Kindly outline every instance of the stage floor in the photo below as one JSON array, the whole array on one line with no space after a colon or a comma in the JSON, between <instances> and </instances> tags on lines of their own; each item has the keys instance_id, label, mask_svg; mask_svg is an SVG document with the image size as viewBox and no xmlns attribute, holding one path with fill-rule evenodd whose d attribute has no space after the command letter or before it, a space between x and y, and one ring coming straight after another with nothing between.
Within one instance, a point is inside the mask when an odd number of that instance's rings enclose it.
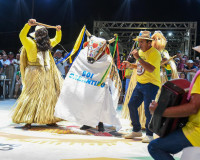
<instances>
[{"instance_id":1,"label":"stage floor","mask_svg":"<svg viewBox=\"0 0 200 160\"><path fill-rule=\"evenodd\" d=\"M131 130L130 121L120 118L123 127L120 131L120 135L113 131L111 126L106 126L106 130L112 135L106 136L95 134L95 129L91 132L82 131L79 129L79 125L71 122L63 121L58 123L59 127L49 127L45 125L34 125L32 129L28 130L24 130L21 128L24 124L13 124L11 120L11 109L14 104L17 101L13 99L8 99L0 102L0 160L64 160L68 159L97 160L129 159L136 160L152 160L147 150L147 144L141 142L141 138L129 140L122 138L121 134L125 134ZM180 159L181 153L175 155L176 159ZM121 107L119 104L118 111L119 117L121 117L120 112Z\"/></svg>"}]
</instances>

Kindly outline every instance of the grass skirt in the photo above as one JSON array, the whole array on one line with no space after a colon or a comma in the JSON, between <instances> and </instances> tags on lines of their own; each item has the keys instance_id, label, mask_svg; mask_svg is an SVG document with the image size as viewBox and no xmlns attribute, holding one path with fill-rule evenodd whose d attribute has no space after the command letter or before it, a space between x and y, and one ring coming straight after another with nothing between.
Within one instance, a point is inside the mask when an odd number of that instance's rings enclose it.
<instances>
[{"instance_id":1,"label":"grass skirt","mask_svg":"<svg viewBox=\"0 0 200 160\"><path fill-rule=\"evenodd\" d=\"M60 119L55 117L54 116L54 110L57 100L58 97L60 93L60 89L63 81L61 77L59 72L56 67L55 64L51 64L50 70L46 70L45 67L39 66L28 66L25 68L24 75L24 80L23 89L21 94L17 102L12 119L14 123L28 123L49 124L54 123L60 121Z\"/></svg>"}]
</instances>

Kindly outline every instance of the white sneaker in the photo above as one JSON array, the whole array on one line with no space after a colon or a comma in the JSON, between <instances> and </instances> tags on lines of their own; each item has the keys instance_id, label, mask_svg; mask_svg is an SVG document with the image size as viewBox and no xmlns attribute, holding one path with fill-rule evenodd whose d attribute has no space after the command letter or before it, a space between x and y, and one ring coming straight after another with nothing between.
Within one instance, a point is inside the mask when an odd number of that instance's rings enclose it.
<instances>
[{"instance_id":1,"label":"white sneaker","mask_svg":"<svg viewBox=\"0 0 200 160\"><path fill-rule=\"evenodd\" d=\"M146 135L142 140L143 143L149 143L154 139L153 136L150 136Z\"/></svg>"},{"instance_id":2,"label":"white sneaker","mask_svg":"<svg viewBox=\"0 0 200 160\"><path fill-rule=\"evenodd\" d=\"M135 137L142 137L142 132L140 131L138 132L132 132L124 136L125 139L133 139Z\"/></svg>"}]
</instances>

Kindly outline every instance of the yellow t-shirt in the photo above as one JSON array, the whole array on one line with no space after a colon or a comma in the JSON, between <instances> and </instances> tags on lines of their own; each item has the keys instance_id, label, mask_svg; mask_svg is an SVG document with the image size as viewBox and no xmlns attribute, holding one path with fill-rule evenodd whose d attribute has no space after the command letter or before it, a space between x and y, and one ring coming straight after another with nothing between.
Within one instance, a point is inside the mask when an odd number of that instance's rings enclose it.
<instances>
[{"instance_id":1,"label":"yellow t-shirt","mask_svg":"<svg viewBox=\"0 0 200 160\"><path fill-rule=\"evenodd\" d=\"M127 68L125 71L125 76L127 79L127 76L131 76L133 71L133 69Z\"/></svg>"},{"instance_id":2,"label":"yellow t-shirt","mask_svg":"<svg viewBox=\"0 0 200 160\"><path fill-rule=\"evenodd\" d=\"M183 127L183 132L186 137L190 142L193 146L200 147L200 110L197 112L199 113L189 116L189 119L185 127ZM196 80L193 86L191 93L192 94L197 93L195 94L200 94L200 75L199 75Z\"/></svg>"},{"instance_id":3,"label":"yellow t-shirt","mask_svg":"<svg viewBox=\"0 0 200 160\"><path fill-rule=\"evenodd\" d=\"M27 24L26 23L24 27L21 31L19 36L22 44L25 48L26 49L28 61L32 62L36 62L37 56L37 49L35 41L33 39L29 37L27 37L27 35L31 27ZM56 31L56 36L52 39L50 39L51 45L53 47L55 47L61 40L62 33L61 30L60 31Z\"/></svg>"},{"instance_id":4,"label":"yellow t-shirt","mask_svg":"<svg viewBox=\"0 0 200 160\"><path fill-rule=\"evenodd\" d=\"M158 50L152 47L150 49L145 52L144 52L141 50L139 50L139 56L145 61L149 63L155 67L155 70L151 73L147 71L141 66L138 60L137 62L137 81L142 84L151 83L155 85L160 87L161 83L160 74L160 70L161 56Z\"/></svg>"}]
</instances>

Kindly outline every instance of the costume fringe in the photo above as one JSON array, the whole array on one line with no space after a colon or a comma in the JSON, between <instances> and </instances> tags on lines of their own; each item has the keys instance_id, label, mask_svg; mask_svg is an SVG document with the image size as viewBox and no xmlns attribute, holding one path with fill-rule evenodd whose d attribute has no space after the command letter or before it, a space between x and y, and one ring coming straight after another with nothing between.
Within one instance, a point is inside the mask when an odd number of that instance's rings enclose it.
<instances>
[{"instance_id":1,"label":"costume fringe","mask_svg":"<svg viewBox=\"0 0 200 160\"><path fill-rule=\"evenodd\" d=\"M22 53L20 59L20 66L22 78L23 86L22 92L18 100L13 114L12 119L14 123L29 123L48 124L55 123L61 120L61 119L54 117L54 111L57 100L60 93L61 88L63 81L61 75L56 66L52 56L51 55L49 51L50 61L50 69L48 69L42 66L34 66L28 65L27 67L27 59L26 54L24 49L23 48Z\"/></svg>"}]
</instances>

